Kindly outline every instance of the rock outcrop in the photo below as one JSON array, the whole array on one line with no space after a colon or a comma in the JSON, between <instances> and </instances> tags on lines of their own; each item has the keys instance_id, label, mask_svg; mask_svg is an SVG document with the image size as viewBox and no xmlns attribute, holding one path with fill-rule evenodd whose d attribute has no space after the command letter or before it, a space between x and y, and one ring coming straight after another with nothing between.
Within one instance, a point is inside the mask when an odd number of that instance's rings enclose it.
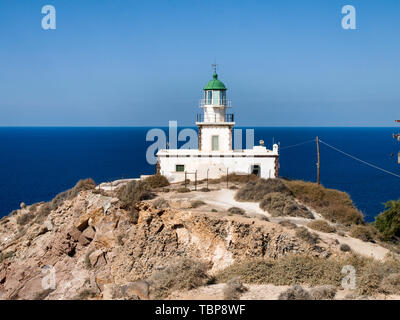
<instances>
[{"instance_id":1,"label":"rock outcrop","mask_svg":"<svg viewBox=\"0 0 400 320\"><path fill-rule=\"evenodd\" d=\"M222 215L217 213L170 207L172 208L155 209L150 201L139 202L136 206L139 216L137 223L132 223L126 211L121 208L119 199L91 190L81 192L71 200L66 200L57 208L50 210L49 214L44 214L45 203L38 204L22 208L0 221L0 299L151 299L151 283L148 279L155 272L162 269L172 261L180 257L187 257L200 260L209 264L211 273L221 270L237 260L267 257L275 258L290 253L306 253L317 256L328 256L335 253L330 251L328 244L311 245L297 238L293 230L270 222L250 218Z\"/></svg>"}]
</instances>

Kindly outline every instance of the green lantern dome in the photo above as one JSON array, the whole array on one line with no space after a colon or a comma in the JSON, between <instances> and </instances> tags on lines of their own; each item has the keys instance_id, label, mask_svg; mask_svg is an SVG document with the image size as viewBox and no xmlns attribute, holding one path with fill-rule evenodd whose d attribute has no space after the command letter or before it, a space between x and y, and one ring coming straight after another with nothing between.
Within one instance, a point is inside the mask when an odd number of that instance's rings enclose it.
<instances>
[{"instance_id":1,"label":"green lantern dome","mask_svg":"<svg viewBox=\"0 0 400 320\"><path fill-rule=\"evenodd\" d=\"M213 75L213 79L208 82L204 88L204 90L227 90L224 84L224 83L219 80L218 81L218 76L215 72Z\"/></svg>"}]
</instances>

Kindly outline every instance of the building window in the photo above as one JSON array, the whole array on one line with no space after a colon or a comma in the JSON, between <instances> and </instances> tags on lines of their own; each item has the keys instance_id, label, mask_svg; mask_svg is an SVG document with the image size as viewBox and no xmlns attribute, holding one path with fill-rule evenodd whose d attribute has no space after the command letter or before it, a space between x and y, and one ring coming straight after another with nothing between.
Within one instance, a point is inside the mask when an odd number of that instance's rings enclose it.
<instances>
[{"instance_id":1,"label":"building window","mask_svg":"<svg viewBox=\"0 0 400 320\"><path fill-rule=\"evenodd\" d=\"M176 172L184 172L185 170L185 166L183 165L176 165Z\"/></svg>"},{"instance_id":2,"label":"building window","mask_svg":"<svg viewBox=\"0 0 400 320\"><path fill-rule=\"evenodd\" d=\"M212 91L206 91L206 103L204 104L211 105L212 101Z\"/></svg>"},{"instance_id":3,"label":"building window","mask_svg":"<svg viewBox=\"0 0 400 320\"><path fill-rule=\"evenodd\" d=\"M220 91L214 90L212 96L212 104L215 105L219 105L220 93Z\"/></svg>"},{"instance_id":4,"label":"building window","mask_svg":"<svg viewBox=\"0 0 400 320\"><path fill-rule=\"evenodd\" d=\"M220 96L220 105L225 106L226 104L226 93L225 91L221 91Z\"/></svg>"},{"instance_id":5,"label":"building window","mask_svg":"<svg viewBox=\"0 0 400 320\"><path fill-rule=\"evenodd\" d=\"M219 136L215 135L216 136L212 136L212 151L218 151L219 149Z\"/></svg>"}]
</instances>

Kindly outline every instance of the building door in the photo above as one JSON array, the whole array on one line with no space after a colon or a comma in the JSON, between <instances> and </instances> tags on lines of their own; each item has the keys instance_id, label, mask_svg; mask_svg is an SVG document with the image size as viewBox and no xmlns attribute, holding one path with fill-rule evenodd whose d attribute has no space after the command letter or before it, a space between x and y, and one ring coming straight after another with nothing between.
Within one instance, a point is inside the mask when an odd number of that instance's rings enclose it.
<instances>
[{"instance_id":1,"label":"building door","mask_svg":"<svg viewBox=\"0 0 400 320\"><path fill-rule=\"evenodd\" d=\"M252 165L251 170L252 174L253 174L259 177L261 173L261 170L260 165Z\"/></svg>"},{"instance_id":2,"label":"building door","mask_svg":"<svg viewBox=\"0 0 400 320\"><path fill-rule=\"evenodd\" d=\"M212 151L218 151L219 149L219 136L215 135L216 136L212 136Z\"/></svg>"}]
</instances>

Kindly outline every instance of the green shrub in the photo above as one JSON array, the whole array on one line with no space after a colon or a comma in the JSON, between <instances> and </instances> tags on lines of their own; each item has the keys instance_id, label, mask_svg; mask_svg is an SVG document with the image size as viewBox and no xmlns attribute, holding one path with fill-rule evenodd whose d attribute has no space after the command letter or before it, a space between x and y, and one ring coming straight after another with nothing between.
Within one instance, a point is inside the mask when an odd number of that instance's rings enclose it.
<instances>
[{"instance_id":1,"label":"green shrub","mask_svg":"<svg viewBox=\"0 0 400 320\"><path fill-rule=\"evenodd\" d=\"M319 238L317 234L313 233L311 233L304 227L298 227L300 228L296 228L296 236L301 239L312 245L318 243Z\"/></svg>"},{"instance_id":2,"label":"green shrub","mask_svg":"<svg viewBox=\"0 0 400 320\"><path fill-rule=\"evenodd\" d=\"M375 225L382 235L385 241L390 241L396 238L400 237L400 200L395 201L391 200L393 201L388 201L385 205L386 210L378 215L375 219Z\"/></svg>"},{"instance_id":3,"label":"green shrub","mask_svg":"<svg viewBox=\"0 0 400 320\"><path fill-rule=\"evenodd\" d=\"M157 175L148 176L150 177L145 178L143 182L150 186L152 188L157 188L169 186L169 182L167 178L164 176L160 174L155 174Z\"/></svg>"},{"instance_id":4,"label":"green shrub","mask_svg":"<svg viewBox=\"0 0 400 320\"><path fill-rule=\"evenodd\" d=\"M332 233L336 231L336 229L324 220L316 220L308 223L307 226L308 227L312 229L326 233Z\"/></svg>"},{"instance_id":5,"label":"green shrub","mask_svg":"<svg viewBox=\"0 0 400 320\"><path fill-rule=\"evenodd\" d=\"M214 207L212 210L211 208L211 212L218 212L218 209L217 211Z\"/></svg>"},{"instance_id":6,"label":"green shrub","mask_svg":"<svg viewBox=\"0 0 400 320\"><path fill-rule=\"evenodd\" d=\"M253 201L257 202L262 200L266 194L274 192L278 192L286 194L290 194L289 189L284 185L280 179L256 179L258 180L248 182L246 185L241 188L236 192L235 199L239 201Z\"/></svg>"},{"instance_id":7,"label":"green shrub","mask_svg":"<svg viewBox=\"0 0 400 320\"><path fill-rule=\"evenodd\" d=\"M210 192L210 189L209 189L205 187L204 187L199 190L202 192Z\"/></svg>"},{"instance_id":8,"label":"green shrub","mask_svg":"<svg viewBox=\"0 0 400 320\"><path fill-rule=\"evenodd\" d=\"M201 262L185 258L179 258L164 269L155 272L151 278L153 294L156 299L166 298L171 292L178 290L190 290L206 284L210 279L207 273L207 265Z\"/></svg>"},{"instance_id":9,"label":"green shrub","mask_svg":"<svg viewBox=\"0 0 400 320\"><path fill-rule=\"evenodd\" d=\"M291 216L302 217L310 219L314 219L312 213L304 206L300 205L296 202L292 196L282 193L276 192L272 192L265 195L263 200L259 204L260 208L264 210L269 212L272 216Z\"/></svg>"},{"instance_id":10,"label":"green shrub","mask_svg":"<svg viewBox=\"0 0 400 320\"><path fill-rule=\"evenodd\" d=\"M192 191L188 188L182 187L180 189L179 187L176 191L179 193L186 193Z\"/></svg>"}]
</instances>

